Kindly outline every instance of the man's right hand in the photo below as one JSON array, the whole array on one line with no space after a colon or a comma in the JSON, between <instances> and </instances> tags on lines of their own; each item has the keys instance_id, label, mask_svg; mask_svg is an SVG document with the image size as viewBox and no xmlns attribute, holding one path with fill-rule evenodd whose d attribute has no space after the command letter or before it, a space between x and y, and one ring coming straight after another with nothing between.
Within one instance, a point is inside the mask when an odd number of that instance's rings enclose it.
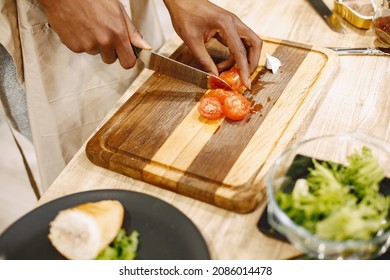
<instances>
[{"instance_id":1,"label":"man's right hand","mask_svg":"<svg viewBox=\"0 0 390 280\"><path fill-rule=\"evenodd\" d=\"M131 21L124 7L119 0L39 0L42 6L51 26L58 35L63 43L71 50L77 53L85 52L94 55L99 54L104 62L109 64L114 63L118 58L123 68L128 69L133 67L136 62L136 57L133 52L131 45L146 49L151 49L149 45L143 38Z\"/></svg>"}]
</instances>

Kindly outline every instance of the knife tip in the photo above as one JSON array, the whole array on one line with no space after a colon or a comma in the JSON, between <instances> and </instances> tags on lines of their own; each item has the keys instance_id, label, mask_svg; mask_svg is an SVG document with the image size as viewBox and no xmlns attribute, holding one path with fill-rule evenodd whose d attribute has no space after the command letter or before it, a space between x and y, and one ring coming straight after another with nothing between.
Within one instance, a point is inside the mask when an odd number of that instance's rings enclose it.
<instances>
[{"instance_id":1,"label":"knife tip","mask_svg":"<svg viewBox=\"0 0 390 280\"><path fill-rule=\"evenodd\" d=\"M224 80L217 76L212 74L209 74L208 77L207 89L213 89L220 88L224 90L230 91L234 90L233 89L230 84L229 84Z\"/></svg>"}]
</instances>

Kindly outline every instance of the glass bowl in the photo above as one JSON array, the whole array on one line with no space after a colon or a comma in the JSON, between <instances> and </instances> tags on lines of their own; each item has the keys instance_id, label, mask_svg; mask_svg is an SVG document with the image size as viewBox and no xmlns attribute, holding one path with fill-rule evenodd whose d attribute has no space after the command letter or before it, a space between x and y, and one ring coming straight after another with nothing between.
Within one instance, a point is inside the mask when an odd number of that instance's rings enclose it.
<instances>
[{"instance_id":1,"label":"glass bowl","mask_svg":"<svg viewBox=\"0 0 390 280\"><path fill-rule=\"evenodd\" d=\"M289 192L297 179L306 177L308 172L308 165L312 163L312 158L344 164L346 164L346 158L357 150L361 150L363 146L370 148L374 156L383 169L386 179L381 183L380 191L386 195L390 195L390 172L390 149L389 144L375 138L361 134L347 134L343 135L324 136L307 140L293 145L282 153L273 164L266 178L266 187L268 199L268 222L273 228L286 237L291 244L311 258L320 259L371 259L377 257L386 252L390 244L390 229L380 231L373 237L369 240L350 240L339 241L321 238L303 227L295 223L279 206L275 198L276 191L281 190ZM384 181L388 184L383 187Z\"/></svg>"}]
</instances>

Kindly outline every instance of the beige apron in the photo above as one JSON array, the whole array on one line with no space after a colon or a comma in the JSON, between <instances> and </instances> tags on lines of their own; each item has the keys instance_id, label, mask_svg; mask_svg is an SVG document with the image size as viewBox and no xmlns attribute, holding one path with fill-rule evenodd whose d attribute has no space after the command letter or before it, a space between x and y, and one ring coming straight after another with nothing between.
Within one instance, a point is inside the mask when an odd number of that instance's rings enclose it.
<instances>
[{"instance_id":1,"label":"beige apron","mask_svg":"<svg viewBox=\"0 0 390 280\"><path fill-rule=\"evenodd\" d=\"M36 150L38 166L40 173L40 193L42 194L50 185L77 151L83 144L129 86L139 72L140 66L130 70L121 69L119 62L109 65L103 63L99 55L93 56L84 53L80 54L73 53L64 45L60 41L57 35L50 27L46 17L42 11L38 2L33 0L0 0L1 6L0 27L1 25L0 41L12 56L16 66L19 80L26 93L28 110L34 145ZM158 48L165 40L166 34L161 33L160 21L162 14L168 15L165 11L161 14L157 12L156 7L151 1L139 0L132 0L132 18L146 39L154 48ZM130 1L123 0L122 2L128 12L130 12ZM140 9L140 5L148 11Z\"/></svg>"}]
</instances>

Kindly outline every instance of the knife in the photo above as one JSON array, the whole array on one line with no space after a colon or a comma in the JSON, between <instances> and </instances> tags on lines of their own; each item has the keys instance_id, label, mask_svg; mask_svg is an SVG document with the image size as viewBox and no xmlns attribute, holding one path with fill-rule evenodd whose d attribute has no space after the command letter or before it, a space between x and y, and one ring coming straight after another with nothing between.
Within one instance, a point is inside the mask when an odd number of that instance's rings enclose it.
<instances>
[{"instance_id":1,"label":"knife","mask_svg":"<svg viewBox=\"0 0 390 280\"><path fill-rule=\"evenodd\" d=\"M328 7L322 0L308 0L311 5L321 17L325 22L333 31L343 34L345 33L345 29L343 28L339 19L338 18Z\"/></svg>"},{"instance_id":2,"label":"knife","mask_svg":"<svg viewBox=\"0 0 390 280\"><path fill-rule=\"evenodd\" d=\"M386 56L390 56L390 48L380 48L382 47L374 48L343 48L333 47L329 47L329 49L331 49L337 53L339 55L371 55Z\"/></svg>"},{"instance_id":3,"label":"knife","mask_svg":"<svg viewBox=\"0 0 390 280\"><path fill-rule=\"evenodd\" d=\"M198 69L174 60L170 58L149 50L142 49L134 46L132 46L135 54L143 63L145 67L149 69L169 76L198 86L202 88L209 89L210 87L209 80L212 76L214 80L215 78L227 88L225 89L231 89L231 86L219 77Z\"/></svg>"}]
</instances>

